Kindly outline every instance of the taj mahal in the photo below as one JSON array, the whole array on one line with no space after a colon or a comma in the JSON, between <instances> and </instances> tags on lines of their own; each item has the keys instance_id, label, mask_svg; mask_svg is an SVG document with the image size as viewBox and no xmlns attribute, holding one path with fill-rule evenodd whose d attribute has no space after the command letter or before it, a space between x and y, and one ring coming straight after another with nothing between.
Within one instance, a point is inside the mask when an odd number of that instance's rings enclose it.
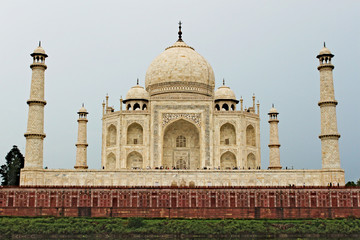
<instances>
[{"instance_id":1,"label":"taj mahal","mask_svg":"<svg viewBox=\"0 0 360 240\"><path fill-rule=\"evenodd\" d=\"M76 160L74 157L74 169L44 169L43 162L44 120L45 94L44 86L47 54L40 44L31 55L33 61L31 65L32 73L28 118L26 137L25 166L21 171L20 186L27 186L217 186L326 186L330 184L342 186L345 184L344 171L341 167L338 140L340 136L337 129L336 108L333 79L334 66L331 61L334 56L325 45L317 56L319 63L318 70L320 74L320 99L318 103L321 114L321 130L320 134L322 158L313 161L322 161L322 169L309 170L283 169L280 160L280 145L278 131L279 113L273 106L268 113L260 114L260 104L252 97L252 106L245 108L242 98L237 98L234 92L223 79L223 85L216 89L213 69L206 59L183 41L180 22L177 41L166 49L152 61L146 72L144 88L139 82L126 93L125 99L120 99L120 107L116 109L108 103L112 100L108 95L102 105L102 130L101 169L88 169L87 162L87 111L83 105L78 112L78 137L76 145ZM269 149L269 158L266 170L261 168L260 129L260 117L268 117L270 137L268 145Z\"/></svg>"}]
</instances>

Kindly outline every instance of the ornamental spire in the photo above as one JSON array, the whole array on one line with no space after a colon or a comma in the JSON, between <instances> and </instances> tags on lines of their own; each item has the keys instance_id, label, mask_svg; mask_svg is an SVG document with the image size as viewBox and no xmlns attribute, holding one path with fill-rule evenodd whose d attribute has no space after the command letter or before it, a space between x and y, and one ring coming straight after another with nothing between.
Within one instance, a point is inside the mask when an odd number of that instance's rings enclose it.
<instances>
[{"instance_id":1,"label":"ornamental spire","mask_svg":"<svg viewBox=\"0 0 360 240\"><path fill-rule=\"evenodd\" d=\"M178 42L182 42L183 41L182 38L182 31L181 30L182 26L181 28L182 23L180 20L178 24L179 24L178 38L179 36L178 41Z\"/></svg>"}]
</instances>

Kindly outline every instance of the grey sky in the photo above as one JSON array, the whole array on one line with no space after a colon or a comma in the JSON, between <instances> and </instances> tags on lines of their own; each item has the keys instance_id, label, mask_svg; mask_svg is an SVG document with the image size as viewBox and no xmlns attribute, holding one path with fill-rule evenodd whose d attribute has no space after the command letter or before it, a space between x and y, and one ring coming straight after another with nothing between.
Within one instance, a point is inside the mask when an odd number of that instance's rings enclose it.
<instances>
[{"instance_id":1,"label":"grey sky","mask_svg":"<svg viewBox=\"0 0 360 240\"><path fill-rule=\"evenodd\" d=\"M136 84L136 78L140 78L140 85L144 84L145 73L152 60L177 39L177 21L183 20L183 40L207 59L214 69L218 88L223 77L239 98L243 96L245 105L250 106L253 92L261 104L261 130L262 168L267 168L269 133L267 113L273 102L279 112L280 125L281 161L283 167L314 169L321 168L320 126L319 97L319 74L316 68L318 64L316 57L324 41L333 53L335 92L338 103L337 111L340 142L341 165L346 171L346 181L359 179L360 175L360 142L358 136L360 132L360 116L358 99L360 87L360 27L360 1L326 1L2 1L0 5L0 44L2 48L0 62L0 99L2 116L0 120L0 165L5 162L4 158L14 143L25 154L25 139L23 135L26 130L31 71L29 67L31 60L30 54L37 46L39 40L49 56L47 62L45 98L48 103L45 108L45 123L44 166L51 168L73 168L75 161L75 145L77 134L77 111L83 102L89 112L88 135L88 164L90 168L100 169L102 100L108 92L111 104L118 110L120 95L125 96L129 88Z\"/></svg>"}]
</instances>

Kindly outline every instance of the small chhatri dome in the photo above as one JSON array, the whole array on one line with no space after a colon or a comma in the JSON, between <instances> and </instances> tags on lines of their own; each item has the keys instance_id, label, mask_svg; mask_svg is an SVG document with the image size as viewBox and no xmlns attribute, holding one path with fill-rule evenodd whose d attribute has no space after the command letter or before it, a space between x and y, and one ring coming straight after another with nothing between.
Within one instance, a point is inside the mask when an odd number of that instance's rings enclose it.
<instances>
[{"instance_id":1,"label":"small chhatri dome","mask_svg":"<svg viewBox=\"0 0 360 240\"><path fill-rule=\"evenodd\" d=\"M215 100L235 100L236 102L236 97L234 92L229 88L231 87L226 86L224 81L223 80L223 85L216 90L215 93Z\"/></svg>"},{"instance_id":2,"label":"small chhatri dome","mask_svg":"<svg viewBox=\"0 0 360 240\"><path fill-rule=\"evenodd\" d=\"M40 55L44 56L46 59L48 56L45 52L45 51L41 46L41 41L39 41L39 46L36 48L35 49L33 53L29 55L33 57Z\"/></svg>"},{"instance_id":3,"label":"small chhatri dome","mask_svg":"<svg viewBox=\"0 0 360 240\"><path fill-rule=\"evenodd\" d=\"M126 95L126 100L123 101L125 102L131 100L136 100L134 99L141 100L148 100L149 98L149 94L142 86L138 85L138 81L136 85L129 90Z\"/></svg>"},{"instance_id":4,"label":"small chhatri dome","mask_svg":"<svg viewBox=\"0 0 360 240\"><path fill-rule=\"evenodd\" d=\"M44 49L40 46L36 48L33 53L40 54L46 54Z\"/></svg>"},{"instance_id":5,"label":"small chhatri dome","mask_svg":"<svg viewBox=\"0 0 360 240\"><path fill-rule=\"evenodd\" d=\"M82 113L86 113L87 114L88 113L85 107L84 108L84 103L80 109L79 108L78 114Z\"/></svg>"},{"instance_id":6,"label":"small chhatri dome","mask_svg":"<svg viewBox=\"0 0 360 240\"><path fill-rule=\"evenodd\" d=\"M319 55L324 55L331 54L330 50L328 48L324 47L320 50Z\"/></svg>"},{"instance_id":7,"label":"small chhatri dome","mask_svg":"<svg viewBox=\"0 0 360 240\"><path fill-rule=\"evenodd\" d=\"M324 41L324 46L320 51L317 57L319 58L320 56L325 55L330 56L334 56L331 52L326 46L325 42Z\"/></svg>"},{"instance_id":8,"label":"small chhatri dome","mask_svg":"<svg viewBox=\"0 0 360 240\"><path fill-rule=\"evenodd\" d=\"M273 103L271 110L270 108L269 114L278 114L278 112L276 108L275 109L274 105Z\"/></svg>"},{"instance_id":9,"label":"small chhatri dome","mask_svg":"<svg viewBox=\"0 0 360 240\"><path fill-rule=\"evenodd\" d=\"M213 69L207 61L191 47L184 42L180 33L179 34L179 39L171 47L166 48L164 52L154 59L148 68L146 73L145 86L146 90L152 95L167 93L192 93L203 94L208 96L212 96L215 83L215 79Z\"/></svg>"},{"instance_id":10,"label":"small chhatri dome","mask_svg":"<svg viewBox=\"0 0 360 240\"><path fill-rule=\"evenodd\" d=\"M47 53L46 55L45 51L41 46L41 41L39 41L39 46L35 49L31 55L36 54L38 54L43 55L47 57Z\"/></svg>"}]
</instances>

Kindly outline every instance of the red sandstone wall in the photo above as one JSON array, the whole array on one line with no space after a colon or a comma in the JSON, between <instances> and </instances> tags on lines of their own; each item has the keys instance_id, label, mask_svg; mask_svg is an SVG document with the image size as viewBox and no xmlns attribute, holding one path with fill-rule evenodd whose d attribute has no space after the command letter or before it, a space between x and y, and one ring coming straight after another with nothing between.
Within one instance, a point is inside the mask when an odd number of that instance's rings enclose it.
<instances>
[{"instance_id":1,"label":"red sandstone wall","mask_svg":"<svg viewBox=\"0 0 360 240\"><path fill-rule=\"evenodd\" d=\"M0 188L0 215L33 216L83 216L106 217L150 217L183 218L285 218L293 219L298 218L330 218L354 216L360 217L360 188L345 188L341 187L331 188L313 188L309 187L299 188L220 188L213 187L205 188L100 188L31 187L20 187L16 188Z\"/></svg>"}]
</instances>

